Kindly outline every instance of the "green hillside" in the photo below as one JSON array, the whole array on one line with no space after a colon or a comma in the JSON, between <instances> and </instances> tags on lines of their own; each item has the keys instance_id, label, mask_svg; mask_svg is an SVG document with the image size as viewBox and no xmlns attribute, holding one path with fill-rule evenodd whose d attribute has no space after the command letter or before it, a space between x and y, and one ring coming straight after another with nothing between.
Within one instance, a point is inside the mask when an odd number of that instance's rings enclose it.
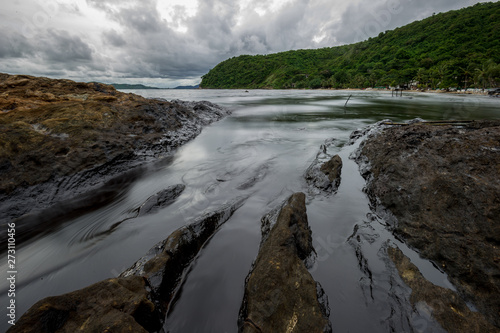
<instances>
[{"instance_id":1,"label":"green hillside","mask_svg":"<svg viewBox=\"0 0 500 333\"><path fill-rule=\"evenodd\" d=\"M202 77L201 88L273 88L277 89L298 88L359 88L417 84L422 88L447 88L452 87L467 88L474 87L479 88L500 87L500 2L477 4L471 7L439 14L394 30L380 33L378 37L354 44L320 49L288 51L274 54L250 56L246 55L231 58L219 64Z\"/></svg>"}]
</instances>

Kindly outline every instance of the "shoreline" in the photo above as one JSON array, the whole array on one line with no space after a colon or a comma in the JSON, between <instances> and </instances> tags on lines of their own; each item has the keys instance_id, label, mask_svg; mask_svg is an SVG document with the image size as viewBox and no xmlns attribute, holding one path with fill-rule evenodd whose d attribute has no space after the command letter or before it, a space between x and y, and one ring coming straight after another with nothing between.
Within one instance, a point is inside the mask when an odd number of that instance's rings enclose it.
<instances>
[{"instance_id":1,"label":"shoreline","mask_svg":"<svg viewBox=\"0 0 500 333\"><path fill-rule=\"evenodd\" d=\"M330 89L285 89L263 88L198 88L192 90L231 90L235 91L239 90L243 90L248 92L254 90L267 90L290 91L357 91L362 92L367 91L390 92L395 90L390 89L364 88L366 89L356 88ZM465 95L470 95L489 96L488 91L472 91L468 90L467 92L459 91L432 90L419 90L409 89L407 90L403 90L403 93L407 93L442 94Z\"/></svg>"}]
</instances>

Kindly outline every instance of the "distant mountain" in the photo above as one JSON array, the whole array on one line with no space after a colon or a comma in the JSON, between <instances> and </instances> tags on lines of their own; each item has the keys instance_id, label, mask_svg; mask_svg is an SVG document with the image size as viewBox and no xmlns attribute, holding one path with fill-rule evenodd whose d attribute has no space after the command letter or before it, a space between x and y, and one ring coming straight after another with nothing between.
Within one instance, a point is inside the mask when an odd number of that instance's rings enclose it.
<instances>
[{"instance_id":1,"label":"distant mountain","mask_svg":"<svg viewBox=\"0 0 500 333\"><path fill-rule=\"evenodd\" d=\"M467 8L433 15L423 20L414 22L391 31L381 32L378 36L355 44L319 49L289 51L266 55L244 55L231 58L220 63L202 77L201 88L224 88L228 89L269 88L279 89L296 88L359 88L413 85L422 88L484 88L500 86L500 2L479 3Z\"/></svg>"},{"instance_id":2,"label":"distant mountain","mask_svg":"<svg viewBox=\"0 0 500 333\"><path fill-rule=\"evenodd\" d=\"M180 86L173 88L176 89L198 89L200 85L198 84L199 85L191 86Z\"/></svg>"},{"instance_id":3,"label":"distant mountain","mask_svg":"<svg viewBox=\"0 0 500 333\"><path fill-rule=\"evenodd\" d=\"M160 88L147 86L140 84L122 84L112 83L111 85L117 89L162 89Z\"/></svg>"}]
</instances>

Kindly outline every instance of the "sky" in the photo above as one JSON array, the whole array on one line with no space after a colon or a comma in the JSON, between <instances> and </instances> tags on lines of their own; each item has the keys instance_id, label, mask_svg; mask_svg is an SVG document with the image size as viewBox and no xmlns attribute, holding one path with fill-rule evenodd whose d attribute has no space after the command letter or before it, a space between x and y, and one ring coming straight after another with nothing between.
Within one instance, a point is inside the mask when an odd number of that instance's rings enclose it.
<instances>
[{"instance_id":1,"label":"sky","mask_svg":"<svg viewBox=\"0 0 500 333\"><path fill-rule=\"evenodd\" d=\"M90 82L143 84L163 88L200 84L201 77L220 62L232 57L244 54L267 54L290 50L330 47L361 41L436 13L462 8L486 1L472 0L73 0L9 0L0 5L0 72L12 74L25 74Z\"/></svg>"}]
</instances>

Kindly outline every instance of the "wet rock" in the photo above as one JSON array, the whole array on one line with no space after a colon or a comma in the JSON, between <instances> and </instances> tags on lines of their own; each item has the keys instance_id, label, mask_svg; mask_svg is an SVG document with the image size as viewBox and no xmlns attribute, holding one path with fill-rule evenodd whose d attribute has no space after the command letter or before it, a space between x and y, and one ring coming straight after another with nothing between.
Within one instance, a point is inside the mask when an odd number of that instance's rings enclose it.
<instances>
[{"instance_id":1,"label":"wet rock","mask_svg":"<svg viewBox=\"0 0 500 333\"><path fill-rule=\"evenodd\" d=\"M165 207L169 205L175 201L185 189L185 185L181 184L177 184L169 187L159 192L147 199L145 203L141 205L138 209L138 216L142 216L153 213L161 208Z\"/></svg>"},{"instance_id":2,"label":"wet rock","mask_svg":"<svg viewBox=\"0 0 500 333\"><path fill-rule=\"evenodd\" d=\"M304 262L313 252L311 232L308 226L305 203L305 193L296 193L290 197L282 207L276 222L266 236L261 244L259 253L251 271L246 280L244 299L240 312L239 325L240 332L320 332L331 331L331 326L329 320L328 306L325 302L325 296L320 286L314 280L308 271Z\"/></svg>"},{"instance_id":3,"label":"wet rock","mask_svg":"<svg viewBox=\"0 0 500 333\"><path fill-rule=\"evenodd\" d=\"M239 197L225 204L215 211L208 213L197 219L194 222L175 231L165 240L155 245L144 257L140 259L130 268L121 274L122 277L135 276L143 276L147 279L152 290L159 302L159 306L166 311L181 281L185 270L204 245L215 233L221 225L227 221L238 208L242 206L247 197Z\"/></svg>"},{"instance_id":4,"label":"wet rock","mask_svg":"<svg viewBox=\"0 0 500 333\"><path fill-rule=\"evenodd\" d=\"M389 247L387 251L389 256L395 265L402 279L411 289L410 301L413 307L425 308L439 323L447 332L499 332L500 330L487 321L483 315L477 312L471 311L467 305L455 291L437 286L426 280L415 265L411 263L410 259L403 254L399 248Z\"/></svg>"},{"instance_id":5,"label":"wet rock","mask_svg":"<svg viewBox=\"0 0 500 333\"><path fill-rule=\"evenodd\" d=\"M95 200L89 205L87 200L81 200L82 196L100 191L106 192L108 184L126 173L132 173L149 163L169 154L174 149L197 136L204 126L229 114L227 110L209 102L189 102L149 99L136 95L119 92L111 86L97 83L81 83L70 81L0 73L0 109L9 112L0 112L0 140L3 144L0 154L0 211L4 212L0 218L0 226L30 213L29 220L52 221L68 218L66 214L99 206L102 200ZM59 215L45 218L57 211ZM60 207L46 210L61 203ZM31 237L20 235L23 239ZM50 229L50 225L46 225L46 230Z\"/></svg>"},{"instance_id":6,"label":"wet rock","mask_svg":"<svg viewBox=\"0 0 500 333\"><path fill-rule=\"evenodd\" d=\"M34 305L8 330L9 333L22 332L125 332L149 332L161 329L162 314L150 299L147 280L138 276L105 280L80 290L58 296L45 298Z\"/></svg>"},{"instance_id":7,"label":"wet rock","mask_svg":"<svg viewBox=\"0 0 500 333\"><path fill-rule=\"evenodd\" d=\"M340 156L331 154L331 149L336 143L335 139L331 138L326 140L321 146L319 151L317 154L315 159L305 172L304 176L309 186L309 193L314 195L322 192L331 193L336 192L340 184L341 178L342 161Z\"/></svg>"},{"instance_id":8,"label":"wet rock","mask_svg":"<svg viewBox=\"0 0 500 333\"><path fill-rule=\"evenodd\" d=\"M476 121L458 126L442 124L438 126L422 123L403 126L392 126L369 138L361 144L357 160L363 175L367 180L367 192L375 208L382 214L386 211L392 216L394 233L420 252L423 257L431 260L448 274L452 282L457 288L461 297L470 302L495 326L500 327L500 247L500 179L500 121Z\"/></svg>"},{"instance_id":9,"label":"wet rock","mask_svg":"<svg viewBox=\"0 0 500 333\"><path fill-rule=\"evenodd\" d=\"M161 330L170 303L181 283L186 270L205 244L245 201L247 197L240 197L225 204L218 209L204 215L193 222L175 231L165 240L156 245L142 258L117 278L102 281L83 289L59 296L49 297L38 302L29 309L8 332L153 332Z\"/></svg>"},{"instance_id":10,"label":"wet rock","mask_svg":"<svg viewBox=\"0 0 500 333\"><path fill-rule=\"evenodd\" d=\"M169 187L157 193L149 198L139 207L129 212L129 216L115 223L110 227L106 230L95 234L93 237L99 237L104 235L108 235L115 231L122 223L128 220L142 216L154 213L158 210L166 207L173 203L182 193L185 189L185 185L181 184L177 184ZM31 229L30 231L34 232L39 229L39 226Z\"/></svg>"},{"instance_id":11,"label":"wet rock","mask_svg":"<svg viewBox=\"0 0 500 333\"><path fill-rule=\"evenodd\" d=\"M342 160L339 155L335 155L327 161L322 164L320 160L316 159L310 167L306 170L305 178L309 185L326 192L335 192L340 185L341 179Z\"/></svg>"}]
</instances>

